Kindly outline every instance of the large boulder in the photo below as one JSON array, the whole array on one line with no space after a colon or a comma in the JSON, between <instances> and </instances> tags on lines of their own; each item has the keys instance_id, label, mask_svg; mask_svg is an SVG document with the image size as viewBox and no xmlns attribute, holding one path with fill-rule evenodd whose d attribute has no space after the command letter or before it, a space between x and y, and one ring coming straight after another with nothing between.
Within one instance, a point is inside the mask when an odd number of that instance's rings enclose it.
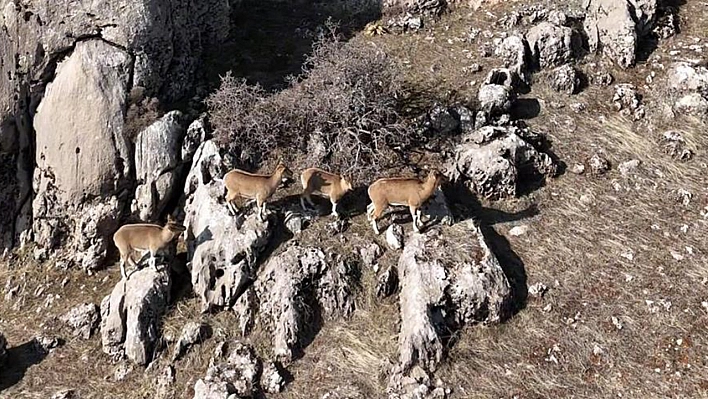
<instances>
[{"instance_id":1,"label":"large boulder","mask_svg":"<svg viewBox=\"0 0 708 399\"><path fill-rule=\"evenodd\" d=\"M512 105L516 98L515 94L511 86L500 84L486 84L479 88L478 96L478 100L482 111L489 115L494 115L507 114L511 109Z\"/></svg>"},{"instance_id":2,"label":"large boulder","mask_svg":"<svg viewBox=\"0 0 708 399\"><path fill-rule=\"evenodd\" d=\"M101 40L91 40L78 43L72 55L57 68L56 77L48 88L34 118L36 134L36 163L34 186L36 194L33 205L35 241L42 247L55 248L62 236L67 237L72 259L90 269L100 266L105 256L106 241L115 229L122 204L116 198L130 181L131 164L128 143L123 134L124 114L132 64L129 54Z\"/></svg>"},{"instance_id":3,"label":"large boulder","mask_svg":"<svg viewBox=\"0 0 708 399\"><path fill-rule=\"evenodd\" d=\"M267 213L265 220L261 221L253 211L247 215L232 216L224 202L225 185L221 179L224 171L216 145L208 140L200 146L195 155L194 162L185 186L185 194L188 198L185 206L188 243L188 250L191 261L191 273L194 292L201 298L204 311L214 308L232 307L235 303L255 274L258 256L268 243L273 232L275 222L273 213Z\"/></svg>"},{"instance_id":4,"label":"large boulder","mask_svg":"<svg viewBox=\"0 0 708 399\"><path fill-rule=\"evenodd\" d=\"M585 0L586 17L584 22L584 26L591 52L602 52L624 69L634 65L636 61L636 54L640 40L651 31L656 16L657 0Z\"/></svg>"},{"instance_id":5,"label":"large boulder","mask_svg":"<svg viewBox=\"0 0 708 399\"><path fill-rule=\"evenodd\" d=\"M124 355L133 362L140 365L146 365L152 361L153 352L160 336L159 327L161 317L165 312L168 305L171 283L169 271L169 265L158 265L158 270L152 267L146 267L131 274L127 280L121 280L114 288L111 294L105 297L101 304L101 328L103 351L109 355L120 357Z\"/></svg>"},{"instance_id":6,"label":"large boulder","mask_svg":"<svg viewBox=\"0 0 708 399\"><path fill-rule=\"evenodd\" d=\"M679 62L672 65L667 75L668 83L668 90L669 98L675 98L674 108L677 112L684 113L688 113L704 117L708 116L708 68L700 65L696 65L686 62Z\"/></svg>"},{"instance_id":7,"label":"large boulder","mask_svg":"<svg viewBox=\"0 0 708 399\"><path fill-rule=\"evenodd\" d=\"M154 220L158 218L173 195L175 185L179 176L181 164L182 140L185 133L185 129L182 112L177 111L171 111L140 133L135 144L135 169L138 186L137 186L132 210L137 211L141 220Z\"/></svg>"},{"instance_id":8,"label":"large boulder","mask_svg":"<svg viewBox=\"0 0 708 399\"><path fill-rule=\"evenodd\" d=\"M516 196L521 175L535 178L544 177L554 177L557 171L557 166L549 155L540 150L538 135L528 129L511 126L501 127L485 126L464 137L461 144L456 148L454 163L451 167L451 177L453 181L466 183L470 190L483 197L490 199L496 199Z\"/></svg>"},{"instance_id":9,"label":"large boulder","mask_svg":"<svg viewBox=\"0 0 708 399\"><path fill-rule=\"evenodd\" d=\"M399 362L391 376L389 389L400 392L419 387L415 374L433 373L446 353L443 336L464 326L476 323L497 323L506 316L511 304L512 292L509 282L495 255L491 251L481 231L472 220L442 229L432 229L424 234L411 234L398 262L398 269L400 277L400 306L401 322L398 340L399 350ZM455 246L455 251L448 250Z\"/></svg>"},{"instance_id":10,"label":"large boulder","mask_svg":"<svg viewBox=\"0 0 708 399\"><path fill-rule=\"evenodd\" d=\"M124 185L131 166L128 142L122 133L124 124L123 117L125 110L132 63L128 53L101 40L90 40L78 43L73 53L57 68L56 77L48 87L34 119L36 134L36 161L39 169L52 171L54 178L52 183L60 189L56 191L57 200L62 203L80 203L86 198L109 195ZM44 192L40 190L35 201L42 201Z\"/></svg>"},{"instance_id":11,"label":"large boulder","mask_svg":"<svg viewBox=\"0 0 708 399\"><path fill-rule=\"evenodd\" d=\"M543 22L538 25L530 29L526 35L533 62L540 68L549 68L559 66L572 61L581 46L581 41L579 37L572 28L564 26L555 25L549 22Z\"/></svg>"},{"instance_id":12,"label":"large boulder","mask_svg":"<svg viewBox=\"0 0 708 399\"><path fill-rule=\"evenodd\" d=\"M505 67L513 71L520 76L524 76L530 65L530 54L528 42L522 35L510 35L502 40L495 49L495 54L502 59Z\"/></svg>"},{"instance_id":13,"label":"large boulder","mask_svg":"<svg viewBox=\"0 0 708 399\"><path fill-rule=\"evenodd\" d=\"M284 362L292 360L295 350L299 348L313 320L313 313L320 313L324 319L347 317L353 313L355 306L353 289L356 285L355 277L358 273L353 269L353 265L343 260L331 260L318 248L292 245L279 255L272 258L266 263L255 284L255 289L260 302L260 320L266 324L272 332L272 344L275 357Z\"/></svg>"}]
</instances>

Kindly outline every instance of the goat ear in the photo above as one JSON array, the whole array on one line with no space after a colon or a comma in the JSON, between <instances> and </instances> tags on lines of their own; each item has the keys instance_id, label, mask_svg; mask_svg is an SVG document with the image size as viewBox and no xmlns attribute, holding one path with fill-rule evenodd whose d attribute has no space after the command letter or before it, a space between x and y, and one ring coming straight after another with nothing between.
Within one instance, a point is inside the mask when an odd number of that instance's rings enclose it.
<instances>
[{"instance_id":1,"label":"goat ear","mask_svg":"<svg viewBox=\"0 0 708 399\"><path fill-rule=\"evenodd\" d=\"M176 221L175 217L171 214L168 214L167 218L167 222L170 223L175 223Z\"/></svg>"}]
</instances>

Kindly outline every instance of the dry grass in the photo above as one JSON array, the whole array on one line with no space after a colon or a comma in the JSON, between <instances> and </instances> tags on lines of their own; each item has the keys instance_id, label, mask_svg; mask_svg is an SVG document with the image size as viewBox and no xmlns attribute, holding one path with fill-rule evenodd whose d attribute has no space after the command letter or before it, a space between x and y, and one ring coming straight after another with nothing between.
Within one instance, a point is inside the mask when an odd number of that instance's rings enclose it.
<instances>
[{"instance_id":1,"label":"dry grass","mask_svg":"<svg viewBox=\"0 0 708 399\"><path fill-rule=\"evenodd\" d=\"M614 165L609 174L597 178L567 173L521 199L483 204L478 217L509 242L509 251L523 263L528 284L543 282L551 288L544 298L531 298L519 312L502 325L490 327L474 326L462 331L436 375L453 389L453 398L641 397L646 398L704 398L708 389L708 311L701 303L708 300L707 222L702 213L706 204L705 149L708 140L703 122L681 117L667 121L656 107L663 93L657 88L643 89L644 79L653 69L659 82L664 72L649 62L629 71L611 70L618 82L632 82L645 92L649 119L637 123L620 116L611 107L612 88L591 87L574 97L556 94L538 83L526 97L540 100L541 114L529 121L533 128L548 134L556 154L570 166L599 151ZM283 394L274 397L312 398L337 389L343 397L383 398L389 366L396 361L397 299L377 300L373 295L375 272L363 270L357 310L351 320L326 323L300 358L289 369L294 378ZM477 88L469 85L497 63L496 59L477 57L478 42L470 44L453 40L475 26L490 30L506 5L493 5L494 18L483 12L449 14L425 33L353 39L381 48L409 65L405 78L430 98L473 99ZM121 384L106 378L115 368L101 351L98 338L86 342L70 339L64 347L28 369L23 380L0 394L6 398L45 397L61 388L77 388L83 397L153 397L153 374L136 371ZM89 278L73 271L66 289L57 285L68 273L35 265L25 257L0 271L0 283L26 273L25 303L18 309L12 309L13 302L0 301L1 329L12 346L28 341L55 317L79 302L100 300L119 278L116 269ZM328 217L320 218L297 239L304 245L317 244L331 252L350 254L373 237L361 209L361 197L342 208L355 210L349 229L342 236L327 233ZM182 298L170 310L164 321L164 332L175 336L185 322L205 318L219 335L229 336L235 329L235 319L229 312L200 316L197 298ZM175 397L190 397L194 381L205 374L216 337L176 363ZM707 30L706 21L690 17L705 12L705 4L693 1L683 6L684 33L663 43L653 56L669 62L668 50ZM680 130L696 154L691 162L678 162L664 152L658 140L663 130ZM507 213L519 212L535 202L540 213L527 220L503 223L494 219L492 209ZM36 286L49 282L46 292L62 296L38 315L34 310L45 301L32 295ZM635 157L643 163L627 177L620 174L616 165ZM266 332L257 330L251 338L262 356L268 357ZM517 223L530 226L528 234L513 238L506 233ZM468 63L481 63L486 71L472 76L460 69ZM675 199L678 188L692 192L692 200L685 206ZM380 261L382 267L396 263L397 253L388 250ZM577 102L587 103L587 110L576 114L568 105ZM559 110L547 106L552 101L567 105ZM589 71L592 59L585 61L581 68ZM294 186L278 198L296 193Z\"/></svg>"}]
</instances>

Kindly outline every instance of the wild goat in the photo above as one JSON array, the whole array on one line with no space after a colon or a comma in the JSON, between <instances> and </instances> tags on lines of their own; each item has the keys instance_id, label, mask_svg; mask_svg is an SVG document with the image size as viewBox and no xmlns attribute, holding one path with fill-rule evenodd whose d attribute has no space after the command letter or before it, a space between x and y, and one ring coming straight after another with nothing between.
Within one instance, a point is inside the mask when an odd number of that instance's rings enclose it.
<instances>
[{"instance_id":1,"label":"wild goat","mask_svg":"<svg viewBox=\"0 0 708 399\"><path fill-rule=\"evenodd\" d=\"M292 172L283 164L279 163L272 175L253 174L241 170L235 169L227 173L224 177L224 183L227 189L226 201L229 208L235 215L237 209L233 204L234 200L238 197L255 200L258 208L258 218L263 221L263 215L266 210L266 202L276 191L284 177L288 177L292 176Z\"/></svg>"},{"instance_id":2,"label":"wild goat","mask_svg":"<svg viewBox=\"0 0 708 399\"><path fill-rule=\"evenodd\" d=\"M444 175L436 170L432 170L424 182L416 178L386 178L380 179L373 183L368 189L368 194L372 202L367 207L367 219L371 222L375 233L379 235L379 230L377 225L377 221L389 205L398 206L408 206L413 219L413 226L415 231L419 233L419 228L418 223L420 222L422 205L432 196L434 192L444 180Z\"/></svg>"},{"instance_id":3,"label":"wild goat","mask_svg":"<svg viewBox=\"0 0 708 399\"><path fill-rule=\"evenodd\" d=\"M318 168L309 168L302 172L301 177L301 181L303 188L303 192L300 199L302 209L306 211L305 200L312 206L316 207L311 198L311 194L318 192L328 197L332 205L332 215L338 218L337 208L337 204L346 193L352 189L352 185L348 180L341 176L336 174L330 173Z\"/></svg>"},{"instance_id":4,"label":"wild goat","mask_svg":"<svg viewBox=\"0 0 708 399\"><path fill-rule=\"evenodd\" d=\"M120 264L122 279L128 279L125 269L125 262L132 263L132 266L137 267L135 260L132 257L134 251L150 252L150 265L156 268L156 254L164 250L181 232L185 231L185 227L177 223L172 216L168 216L167 222L164 227L153 224L130 224L120 227L115 233L113 237L114 242L120 253Z\"/></svg>"}]
</instances>

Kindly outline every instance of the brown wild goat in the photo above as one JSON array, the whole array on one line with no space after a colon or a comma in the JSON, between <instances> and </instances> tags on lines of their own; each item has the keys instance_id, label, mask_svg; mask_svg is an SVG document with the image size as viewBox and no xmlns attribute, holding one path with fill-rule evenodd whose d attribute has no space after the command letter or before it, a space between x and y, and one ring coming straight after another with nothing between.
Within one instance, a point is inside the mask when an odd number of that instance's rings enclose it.
<instances>
[{"instance_id":1,"label":"brown wild goat","mask_svg":"<svg viewBox=\"0 0 708 399\"><path fill-rule=\"evenodd\" d=\"M227 189L226 202L230 210L235 214L237 210L233 203L237 197L239 197L251 200L255 200L258 208L258 218L263 221L263 215L266 210L266 202L275 192L281 183L284 177L288 177L292 176L292 172L283 164L279 163L272 175L255 174L236 169L229 172L225 175L223 180Z\"/></svg>"},{"instance_id":2,"label":"brown wild goat","mask_svg":"<svg viewBox=\"0 0 708 399\"><path fill-rule=\"evenodd\" d=\"M121 275L124 280L128 278L125 269L125 263L127 262L137 267L136 261L132 258L134 251L146 252L150 252L150 265L156 268L156 254L164 250L181 232L185 231L185 227L177 223L174 218L170 215L167 222L164 227L153 224L128 224L121 227L114 233L113 240L120 253L120 261Z\"/></svg>"},{"instance_id":3,"label":"brown wild goat","mask_svg":"<svg viewBox=\"0 0 708 399\"><path fill-rule=\"evenodd\" d=\"M421 208L433 194L445 178L443 174L436 170L431 170L426 180L422 181L416 178L386 178L380 179L373 183L368 189L368 194L372 202L367 207L367 219L371 222L375 233L379 234L377 221L389 205L398 206L408 206L413 219L413 227L416 232L419 232L419 224L421 216Z\"/></svg>"},{"instance_id":4,"label":"brown wild goat","mask_svg":"<svg viewBox=\"0 0 708 399\"><path fill-rule=\"evenodd\" d=\"M348 180L341 176L336 174L330 173L318 168L309 168L302 172L301 177L301 181L303 188L303 192L300 199L302 209L306 211L305 200L312 206L316 207L311 198L311 194L318 192L328 197L332 205L332 215L338 218L337 208L337 204L346 193L352 189L352 185Z\"/></svg>"}]
</instances>

